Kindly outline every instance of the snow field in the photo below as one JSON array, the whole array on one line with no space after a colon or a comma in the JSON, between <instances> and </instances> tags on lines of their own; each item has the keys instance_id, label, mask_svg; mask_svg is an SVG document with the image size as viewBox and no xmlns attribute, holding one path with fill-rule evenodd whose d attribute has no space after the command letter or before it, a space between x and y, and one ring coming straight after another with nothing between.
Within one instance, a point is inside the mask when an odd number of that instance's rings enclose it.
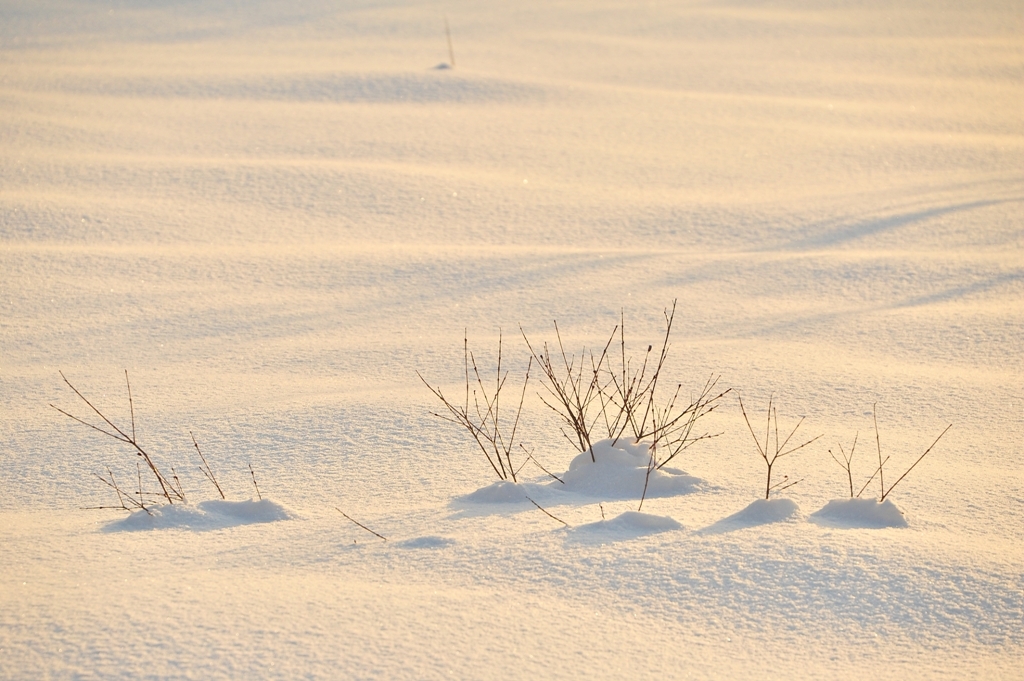
<instances>
[{"instance_id":1,"label":"snow field","mask_svg":"<svg viewBox=\"0 0 1024 681\"><path fill-rule=\"evenodd\" d=\"M1024 406L1021 49L1020 3L780 4L453 3L443 8L407 3L161 3L0 2L0 678L852 678L1015 678L1024 662L1024 469L1020 467ZM523 483L568 529L527 503L466 503L495 477L466 436L429 415L436 406L414 371L454 391L460 384L462 330L487 362L498 335L548 339L555 318L570 349L601 344L623 310L635 347L660 338L662 307L680 299L668 374L694 391L714 372L757 413L773 394L786 424L806 415L804 430L822 443L780 461L778 472L806 478L772 505L759 502L765 472L734 401L709 416L708 428L723 433L672 463L701 483L646 500L640 517L632 494L604 487L601 496L556 493L537 470ZM140 438L163 465L179 466L193 506L160 514L163 528L111 531L138 520L80 508L111 502L91 473L130 464L126 453L47 407L73 405L58 369L119 420L126 417L123 369L130 371ZM820 513L846 494L847 478L826 453L859 434L854 480L871 474L874 402L888 470L903 471L950 421L955 426L892 495L909 527L874 527L860 510L827 520ZM550 471L570 470L575 455L531 394L522 433ZM219 503L195 468L188 431L194 431L234 507ZM274 521L249 512L251 462ZM441 12L450 19L458 68L433 70L447 55ZM343 519L335 506L389 538L385 543ZM525 366L526 352L510 342L507 360L514 372Z\"/></svg>"}]
</instances>

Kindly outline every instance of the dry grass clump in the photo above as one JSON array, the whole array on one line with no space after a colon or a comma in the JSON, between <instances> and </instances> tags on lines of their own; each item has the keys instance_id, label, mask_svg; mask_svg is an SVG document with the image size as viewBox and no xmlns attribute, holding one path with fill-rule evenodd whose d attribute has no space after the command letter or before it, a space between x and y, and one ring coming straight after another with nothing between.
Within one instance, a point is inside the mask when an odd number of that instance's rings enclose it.
<instances>
[{"instance_id":1,"label":"dry grass clump","mask_svg":"<svg viewBox=\"0 0 1024 681\"><path fill-rule=\"evenodd\" d=\"M696 393L684 399L680 382L667 392L661 389L676 309L675 300L670 310L664 310L665 332L657 355L652 344L638 361L627 351L624 315L599 350L584 348L577 354L567 350L555 320L555 344L534 344L520 327L530 357L517 406L511 417L501 417L502 393L509 373L502 371L502 343L499 335L497 372L493 381L485 383L464 337L464 371L465 393L461 403L452 402L438 387L433 387L419 374L421 380L448 410L435 415L468 431L500 479L514 481L522 466L531 461L556 480L520 443L525 458L516 466L512 454L517 448L516 439L531 369L536 365L540 369L543 392L538 397L559 418L561 435L578 451L596 460L593 444L600 439L609 439L613 445L626 436L636 444L647 442L651 456L647 474L666 465L695 443L716 435L696 432L698 421L715 410L719 401L729 390L717 391L717 378L712 375ZM618 361L612 360L612 347L618 340Z\"/></svg>"},{"instance_id":2,"label":"dry grass clump","mask_svg":"<svg viewBox=\"0 0 1024 681\"><path fill-rule=\"evenodd\" d=\"M448 414L434 413L437 417L467 429L499 479L517 481L517 475L526 461L516 467L513 463L512 454L517 448L517 433L533 360L528 363L518 404L509 422L505 419L502 410L502 393L507 383L509 372L502 370L502 339L499 331L497 361L494 383L490 388L485 384L478 367L475 355L468 348L468 335L464 336L464 368L465 390L463 402L459 404L448 399L439 387L432 387L417 370L417 375L424 384L441 402L447 410Z\"/></svg>"},{"instance_id":3,"label":"dry grass clump","mask_svg":"<svg viewBox=\"0 0 1024 681\"><path fill-rule=\"evenodd\" d=\"M140 510L152 515L151 508L154 503L165 502L170 505L187 502L182 483L174 467L170 467L170 476L165 474L151 455L138 441L132 393L128 373L125 369L125 376L131 427L117 425L75 387L63 373L59 372L62 379L75 394L101 420L98 425L52 404L50 406L67 417L121 443L128 445L137 457L134 489L126 487L116 479L110 467L106 467L106 475L96 474L96 477L115 492L119 503L115 506L89 507L96 509L117 509L131 511ZM193 433L188 431L195 449L201 459L200 472L215 488L222 499L227 499L224 491L216 478ZM258 499L263 500L250 462L249 469ZM145 477L142 473L143 468L149 472ZM148 480L149 489L143 480Z\"/></svg>"}]
</instances>

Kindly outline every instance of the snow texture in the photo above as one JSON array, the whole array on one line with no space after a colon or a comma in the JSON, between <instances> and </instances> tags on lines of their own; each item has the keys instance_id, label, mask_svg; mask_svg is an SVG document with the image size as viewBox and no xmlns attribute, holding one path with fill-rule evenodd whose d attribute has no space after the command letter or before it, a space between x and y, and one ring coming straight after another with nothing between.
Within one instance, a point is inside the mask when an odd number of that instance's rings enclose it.
<instances>
[{"instance_id":1,"label":"snow texture","mask_svg":"<svg viewBox=\"0 0 1024 681\"><path fill-rule=\"evenodd\" d=\"M831 500L824 507L810 515L811 520L823 525L852 528L901 528L910 526L902 511L888 498L882 502L872 499L849 498Z\"/></svg>"},{"instance_id":2,"label":"snow texture","mask_svg":"<svg viewBox=\"0 0 1024 681\"><path fill-rule=\"evenodd\" d=\"M713 524L703 531L710 534L725 532L785 521L798 515L799 509L795 502L787 498L772 498L770 499L758 499L752 502L745 508Z\"/></svg>"},{"instance_id":3,"label":"snow texture","mask_svg":"<svg viewBox=\"0 0 1024 681\"><path fill-rule=\"evenodd\" d=\"M602 440L593 444L591 450L579 454L571 461L568 469L560 476L566 491L603 499L639 499L643 494L646 482L646 497L666 497L692 493L700 488L702 481L677 469L668 468L659 470L652 465L647 473L651 457L647 443L635 444L620 440L613 445L612 440ZM562 485L556 481L548 486Z\"/></svg>"},{"instance_id":4,"label":"snow texture","mask_svg":"<svg viewBox=\"0 0 1024 681\"><path fill-rule=\"evenodd\" d=\"M266 523L289 519L293 517L284 507L268 499L243 501L207 500L194 506L187 504L149 506L147 510L134 511L126 518L112 522L105 526L104 532L116 532L174 528L202 531L226 528L241 525L257 523Z\"/></svg>"},{"instance_id":5,"label":"snow texture","mask_svg":"<svg viewBox=\"0 0 1024 681\"><path fill-rule=\"evenodd\" d=\"M672 518L633 511L626 511L611 519L581 525L571 528L570 532L576 537L589 537L624 539L639 537L652 534L682 529L682 525Z\"/></svg>"}]
</instances>

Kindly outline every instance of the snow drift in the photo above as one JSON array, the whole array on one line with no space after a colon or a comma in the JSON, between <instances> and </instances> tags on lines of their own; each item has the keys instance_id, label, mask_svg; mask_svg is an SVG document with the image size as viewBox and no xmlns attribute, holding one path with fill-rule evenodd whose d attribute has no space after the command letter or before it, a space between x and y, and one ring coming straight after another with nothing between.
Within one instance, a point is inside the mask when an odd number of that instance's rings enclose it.
<instances>
[{"instance_id":1,"label":"snow drift","mask_svg":"<svg viewBox=\"0 0 1024 681\"><path fill-rule=\"evenodd\" d=\"M902 512L890 499L879 502L874 499L847 498L831 500L824 507L809 516L812 521L822 525L851 528L902 528L910 526Z\"/></svg>"},{"instance_id":2,"label":"snow drift","mask_svg":"<svg viewBox=\"0 0 1024 681\"><path fill-rule=\"evenodd\" d=\"M145 511L134 511L127 517L109 524L103 530L107 532L116 532L174 528L206 531L242 525L272 522L291 519L295 516L276 502L266 499L255 501L250 499L245 501L208 500L194 506L186 504L157 506L149 507L149 514Z\"/></svg>"}]
</instances>

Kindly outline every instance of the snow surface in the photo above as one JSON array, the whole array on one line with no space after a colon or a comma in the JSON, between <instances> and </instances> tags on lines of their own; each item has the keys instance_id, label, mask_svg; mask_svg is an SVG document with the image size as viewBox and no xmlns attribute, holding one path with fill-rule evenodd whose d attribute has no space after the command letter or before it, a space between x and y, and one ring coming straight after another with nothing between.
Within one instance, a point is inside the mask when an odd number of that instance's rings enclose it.
<instances>
[{"instance_id":1,"label":"snow surface","mask_svg":"<svg viewBox=\"0 0 1024 681\"><path fill-rule=\"evenodd\" d=\"M660 516L633 511L626 511L609 520L603 519L599 521L578 526L571 529L574 536L608 538L633 538L656 533L682 529L682 525L672 518L665 516Z\"/></svg>"},{"instance_id":2,"label":"snow surface","mask_svg":"<svg viewBox=\"0 0 1024 681\"><path fill-rule=\"evenodd\" d=\"M879 502L873 499L848 498L831 500L819 510L810 515L810 519L821 524L832 525L838 527L865 528L907 527L909 523L900 509L889 499Z\"/></svg>"},{"instance_id":3,"label":"snow surface","mask_svg":"<svg viewBox=\"0 0 1024 681\"><path fill-rule=\"evenodd\" d=\"M209 500L193 506L186 504L151 506L146 510L133 511L127 517L110 523L103 530L107 532L150 530L168 528L181 528L196 531L203 531L253 523L264 523L286 520L292 517L282 506L268 499L250 500L244 501Z\"/></svg>"},{"instance_id":4,"label":"snow surface","mask_svg":"<svg viewBox=\"0 0 1024 681\"><path fill-rule=\"evenodd\" d=\"M0 0L0 679L475 678L1017 678L1024 663L1024 100L1024 14L1018 1L577 2L254 2ZM593 475L591 493L570 492L529 464L519 484L563 526L526 501L466 503L496 477L469 437L429 414L438 407L414 373L459 394L464 329L482 366L493 367L499 328L513 382L527 366L518 326L534 341L554 343L553 319L569 352L602 345L622 314L633 357L661 339L663 307L680 300L664 382L694 393L713 373L757 414L773 396L781 419L822 440L777 462L773 475L804 479L768 508L822 509L849 485L826 451L859 437L853 477L864 481L875 467L874 403L888 484L950 423L954 427L890 496L910 521L900 529L836 526L794 513L777 523L745 507L763 493L765 471L732 395L705 422L714 437L670 463L704 482L638 502L635 480ZM109 531L150 519L85 508L116 503L93 474L137 475L131 453L49 408L79 409L59 369L120 424L129 420L123 370L130 371L138 438L163 467L175 466L192 506L161 510L162 528ZM537 396L534 374L518 434L548 471L566 472L576 455ZM198 469L191 429L232 504L252 496L251 465L276 522L229 514ZM449 18L457 68L433 69L449 59L443 17ZM651 518L670 518L680 529L640 531ZM335 507L388 539L383 541L340 516Z\"/></svg>"},{"instance_id":5,"label":"snow surface","mask_svg":"<svg viewBox=\"0 0 1024 681\"><path fill-rule=\"evenodd\" d=\"M652 456L646 443L634 444L621 439L613 444L610 439L593 443L591 449L574 457L566 471L560 477L566 491L607 499L638 499L644 495L651 498L672 496L694 492L700 487L702 481L679 470L666 467L658 470L652 466L649 473L647 468ZM555 482L548 485L553 486L560 483Z\"/></svg>"},{"instance_id":6,"label":"snow surface","mask_svg":"<svg viewBox=\"0 0 1024 681\"><path fill-rule=\"evenodd\" d=\"M784 498L757 499L741 510L718 521L703 531L712 534L785 521L795 517L800 512L797 504L790 499Z\"/></svg>"}]
</instances>

